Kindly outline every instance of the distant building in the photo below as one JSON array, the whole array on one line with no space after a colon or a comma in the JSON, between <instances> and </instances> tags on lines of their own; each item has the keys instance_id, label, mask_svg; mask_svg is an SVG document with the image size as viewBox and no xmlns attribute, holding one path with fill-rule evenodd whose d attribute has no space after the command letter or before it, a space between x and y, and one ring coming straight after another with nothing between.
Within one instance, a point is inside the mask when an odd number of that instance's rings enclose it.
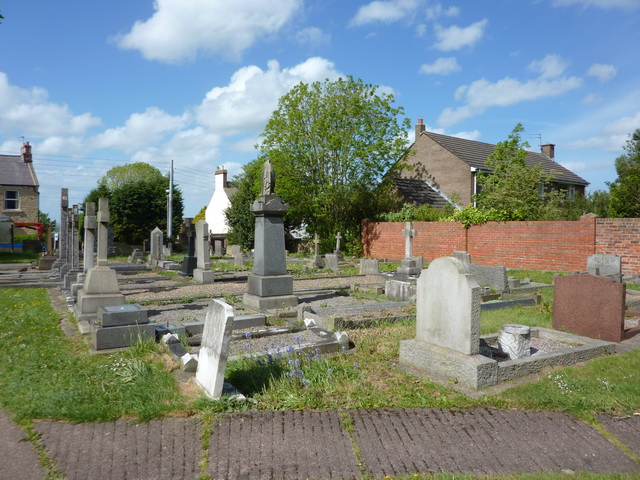
<instances>
[{"instance_id":1,"label":"distant building","mask_svg":"<svg viewBox=\"0 0 640 480\"><path fill-rule=\"evenodd\" d=\"M33 165L30 142L24 142L21 151L21 155L0 155L0 191L2 199L2 207L0 214L10 217L12 222L39 222L39 183ZM16 229L16 233L34 233L30 230Z\"/></svg>"},{"instance_id":2,"label":"distant building","mask_svg":"<svg viewBox=\"0 0 640 480\"><path fill-rule=\"evenodd\" d=\"M229 230L224 212L231 204L231 198L236 191L236 188L229 187L227 179L227 172L223 165L217 168L215 173L214 192L205 212L205 219L209 228L211 241L213 246L215 241L223 241L222 245L226 248L226 236Z\"/></svg>"},{"instance_id":3,"label":"distant building","mask_svg":"<svg viewBox=\"0 0 640 480\"><path fill-rule=\"evenodd\" d=\"M416 154L409 155L406 160L409 166L397 173L393 179L398 190L408 203L420 205L427 203L436 208L444 206L453 196L462 207L473 203L473 195L479 192L477 181L477 172L491 172L486 165L487 157L493 152L495 145L426 131L424 123L419 119L415 134L415 141L410 148ZM541 145L541 153L527 152L525 163L530 166L541 165L544 172L552 176L551 187L565 189L570 199L579 194L584 194L588 182L556 162L554 158L554 144Z\"/></svg>"}]
</instances>

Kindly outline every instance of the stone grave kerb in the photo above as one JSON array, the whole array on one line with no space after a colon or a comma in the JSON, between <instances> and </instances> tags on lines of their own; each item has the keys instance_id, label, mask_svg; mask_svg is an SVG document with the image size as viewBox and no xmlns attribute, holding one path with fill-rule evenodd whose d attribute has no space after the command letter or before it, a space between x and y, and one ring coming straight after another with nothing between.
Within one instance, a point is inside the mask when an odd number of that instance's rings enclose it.
<instances>
[{"instance_id":1,"label":"stone grave kerb","mask_svg":"<svg viewBox=\"0 0 640 480\"><path fill-rule=\"evenodd\" d=\"M479 353L480 343L480 322L481 288L464 263L452 257L442 257L431 262L429 268L423 271L417 282L416 317L416 339L468 355L475 355Z\"/></svg>"}]
</instances>

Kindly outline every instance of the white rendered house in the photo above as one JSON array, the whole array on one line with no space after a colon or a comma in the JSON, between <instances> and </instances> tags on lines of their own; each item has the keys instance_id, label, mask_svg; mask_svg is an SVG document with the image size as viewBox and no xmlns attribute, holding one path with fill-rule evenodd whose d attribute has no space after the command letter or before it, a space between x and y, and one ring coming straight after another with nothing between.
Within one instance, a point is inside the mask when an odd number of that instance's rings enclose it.
<instances>
[{"instance_id":1,"label":"white rendered house","mask_svg":"<svg viewBox=\"0 0 640 480\"><path fill-rule=\"evenodd\" d=\"M229 188L227 180L227 172L223 166L216 168L215 177L215 181L214 192L205 212L205 220L208 225L212 240L224 240L229 229L224 212L231 204L230 199L235 192L236 188Z\"/></svg>"}]
</instances>

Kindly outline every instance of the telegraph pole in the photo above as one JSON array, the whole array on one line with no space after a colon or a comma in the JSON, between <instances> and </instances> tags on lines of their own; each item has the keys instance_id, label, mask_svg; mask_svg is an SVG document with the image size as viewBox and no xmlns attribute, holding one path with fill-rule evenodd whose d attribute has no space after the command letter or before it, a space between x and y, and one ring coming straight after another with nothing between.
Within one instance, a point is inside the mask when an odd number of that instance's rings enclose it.
<instances>
[{"instance_id":1,"label":"telegraph pole","mask_svg":"<svg viewBox=\"0 0 640 480\"><path fill-rule=\"evenodd\" d=\"M167 240L170 241L172 234L172 213L173 193L173 158L170 162L169 183L168 197L167 216Z\"/></svg>"}]
</instances>

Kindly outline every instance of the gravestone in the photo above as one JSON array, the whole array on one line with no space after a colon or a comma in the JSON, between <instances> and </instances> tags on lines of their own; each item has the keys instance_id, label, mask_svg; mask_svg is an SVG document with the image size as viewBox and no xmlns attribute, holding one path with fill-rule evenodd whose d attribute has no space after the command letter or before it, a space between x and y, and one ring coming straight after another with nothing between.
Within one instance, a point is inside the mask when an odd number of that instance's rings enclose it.
<instances>
[{"instance_id":1,"label":"gravestone","mask_svg":"<svg viewBox=\"0 0 640 480\"><path fill-rule=\"evenodd\" d=\"M208 306L199 354L196 375L196 381L204 390L207 395L212 398L221 398L224 382L224 377L233 328L234 317L233 308L229 305L222 301L213 299Z\"/></svg>"},{"instance_id":2,"label":"gravestone","mask_svg":"<svg viewBox=\"0 0 640 480\"><path fill-rule=\"evenodd\" d=\"M624 331L626 285L607 278L586 274L577 274L554 277L554 295L552 324L554 329L568 330L579 335L607 341L619 342L625 339L625 329Z\"/></svg>"},{"instance_id":3,"label":"gravestone","mask_svg":"<svg viewBox=\"0 0 640 480\"><path fill-rule=\"evenodd\" d=\"M443 257L432 261L428 269L422 272L417 282L416 317L416 338L400 342L400 364L423 371L439 379L454 379L462 384L476 388L480 385L496 384L497 368L494 361L479 354L480 350L480 319L481 289L464 263L452 257Z\"/></svg>"},{"instance_id":4,"label":"gravestone","mask_svg":"<svg viewBox=\"0 0 640 480\"><path fill-rule=\"evenodd\" d=\"M87 202L85 206L84 225L84 241L83 264L82 272L78 275L76 283L72 285L71 292L75 302L77 302L77 296L79 291L84 285L87 272L93 268L94 264L95 236L97 224L96 219L95 202Z\"/></svg>"},{"instance_id":5,"label":"gravestone","mask_svg":"<svg viewBox=\"0 0 640 480\"><path fill-rule=\"evenodd\" d=\"M235 267L242 268L244 267L244 257L242 253L241 252L233 255L234 259L234 263Z\"/></svg>"},{"instance_id":6,"label":"gravestone","mask_svg":"<svg viewBox=\"0 0 640 480\"><path fill-rule=\"evenodd\" d=\"M157 227L150 233L150 243L149 266L153 267L157 267L159 263L164 260L163 251L163 232Z\"/></svg>"},{"instance_id":7,"label":"gravestone","mask_svg":"<svg viewBox=\"0 0 640 480\"><path fill-rule=\"evenodd\" d=\"M127 262L129 263L133 263L138 264L143 263L144 257L142 250L138 248L134 248L130 256L128 257Z\"/></svg>"},{"instance_id":8,"label":"gravestone","mask_svg":"<svg viewBox=\"0 0 640 480\"><path fill-rule=\"evenodd\" d=\"M235 256L237 254L242 253L240 245L230 245L229 248L230 254L231 256Z\"/></svg>"},{"instance_id":9,"label":"gravestone","mask_svg":"<svg viewBox=\"0 0 640 480\"><path fill-rule=\"evenodd\" d=\"M620 283L622 279L621 256L610 254L595 254L588 257L587 262L587 273L611 279Z\"/></svg>"},{"instance_id":10,"label":"gravestone","mask_svg":"<svg viewBox=\"0 0 640 480\"><path fill-rule=\"evenodd\" d=\"M379 266L379 259L372 259L362 258L360 261L360 275L374 275L380 273Z\"/></svg>"},{"instance_id":11,"label":"gravestone","mask_svg":"<svg viewBox=\"0 0 640 480\"><path fill-rule=\"evenodd\" d=\"M417 231L413 227L412 222L406 222L406 228L402 230L403 237L405 235L405 256L396 272L401 275L411 276L415 276L420 274L422 270L422 261L413 257L413 237L417 236Z\"/></svg>"},{"instance_id":12,"label":"gravestone","mask_svg":"<svg viewBox=\"0 0 640 480\"><path fill-rule=\"evenodd\" d=\"M267 160L263 166L262 195L252 204L251 209L255 216L255 231L254 262L253 271L248 278L248 292L244 294L243 301L248 306L259 309L269 309L295 306L299 303L297 296L293 295L293 277L287 274L286 265L283 217L289 208L274 191L275 183L275 176L271 163Z\"/></svg>"},{"instance_id":13,"label":"gravestone","mask_svg":"<svg viewBox=\"0 0 640 480\"><path fill-rule=\"evenodd\" d=\"M193 272L196 267L197 269L196 243L196 234L195 225L190 221L188 228L186 236L187 244L187 256L183 257L182 274L186 276L193 276Z\"/></svg>"},{"instance_id":14,"label":"gravestone","mask_svg":"<svg viewBox=\"0 0 640 480\"><path fill-rule=\"evenodd\" d=\"M314 242L314 257L312 265L316 268L323 268L324 266L324 262L322 257L319 252L319 246L321 242L319 238L319 235L316 233L314 237L313 244Z\"/></svg>"},{"instance_id":15,"label":"gravestone","mask_svg":"<svg viewBox=\"0 0 640 480\"><path fill-rule=\"evenodd\" d=\"M340 259L339 255L335 254L326 254L324 258L324 267L330 270L335 271L339 271L339 265Z\"/></svg>"},{"instance_id":16,"label":"gravestone","mask_svg":"<svg viewBox=\"0 0 640 480\"><path fill-rule=\"evenodd\" d=\"M333 254L337 256L339 260L343 260L343 256L340 247L341 249L341 242L342 236L340 232L338 232L336 236L336 248L333 253Z\"/></svg>"},{"instance_id":17,"label":"gravestone","mask_svg":"<svg viewBox=\"0 0 640 480\"><path fill-rule=\"evenodd\" d=\"M127 347L131 346L140 340L155 340L156 324L150 323L146 309L137 304L114 306L102 306L98 308L96 321L91 323L92 348L97 351L101 350Z\"/></svg>"},{"instance_id":18,"label":"gravestone","mask_svg":"<svg viewBox=\"0 0 640 480\"><path fill-rule=\"evenodd\" d=\"M203 220L199 220L196 224L196 246L197 268L193 270L193 278L197 283L206 284L214 283L214 272L210 270L210 245L209 228L207 222Z\"/></svg>"},{"instance_id":19,"label":"gravestone","mask_svg":"<svg viewBox=\"0 0 640 480\"><path fill-rule=\"evenodd\" d=\"M219 257L223 256L222 255L222 248L223 242L220 240L214 240L214 256Z\"/></svg>"},{"instance_id":20,"label":"gravestone","mask_svg":"<svg viewBox=\"0 0 640 480\"><path fill-rule=\"evenodd\" d=\"M482 286L487 286L493 289L498 293L508 292L512 289L509 283L506 267L502 266L492 266L476 264L472 263L470 254L466 252L456 251L454 253L454 257L463 262L468 268L470 273L474 275L478 284Z\"/></svg>"},{"instance_id":21,"label":"gravestone","mask_svg":"<svg viewBox=\"0 0 640 480\"><path fill-rule=\"evenodd\" d=\"M78 231L79 225L79 212L78 205L73 205L70 217L70 226L71 230L70 235L70 254L69 263L71 267L67 272L64 279L64 288L71 291L73 284L77 282L78 275L82 272L79 262L79 256L80 252L79 247L79 235Z\"/></svg>"},{"instance_id":22,"label":"gravestone","mask_svg":"<svg viewBox=\"0 0 640 480\"><path fill-rule=\"evenodd\" d=\"M88 271L83 287L78 293L78 301L75 307L75 314L78 322L85 321L96 318L98 308L102 306L114 306L124 304L124 296L120 291L115 271L108 267L107 259L109 218L108 199L100 197L97 217L97 258L96 265Z\"/></svg>"},{"instance_id":23,"label":"gravestone","mask_svg":"<svg viewBox=\"0 0 640 480\"><path fill-rule=\"evenodd\" d=\"M62 266L66 264L67 256L67 238L66 240L68 222L67 218L68 212L68 188L61 188L61 207L60 230L59 240L58 259L53 265L52 268L57 270L60 272Z\"/></svg>"}]
</instances>

